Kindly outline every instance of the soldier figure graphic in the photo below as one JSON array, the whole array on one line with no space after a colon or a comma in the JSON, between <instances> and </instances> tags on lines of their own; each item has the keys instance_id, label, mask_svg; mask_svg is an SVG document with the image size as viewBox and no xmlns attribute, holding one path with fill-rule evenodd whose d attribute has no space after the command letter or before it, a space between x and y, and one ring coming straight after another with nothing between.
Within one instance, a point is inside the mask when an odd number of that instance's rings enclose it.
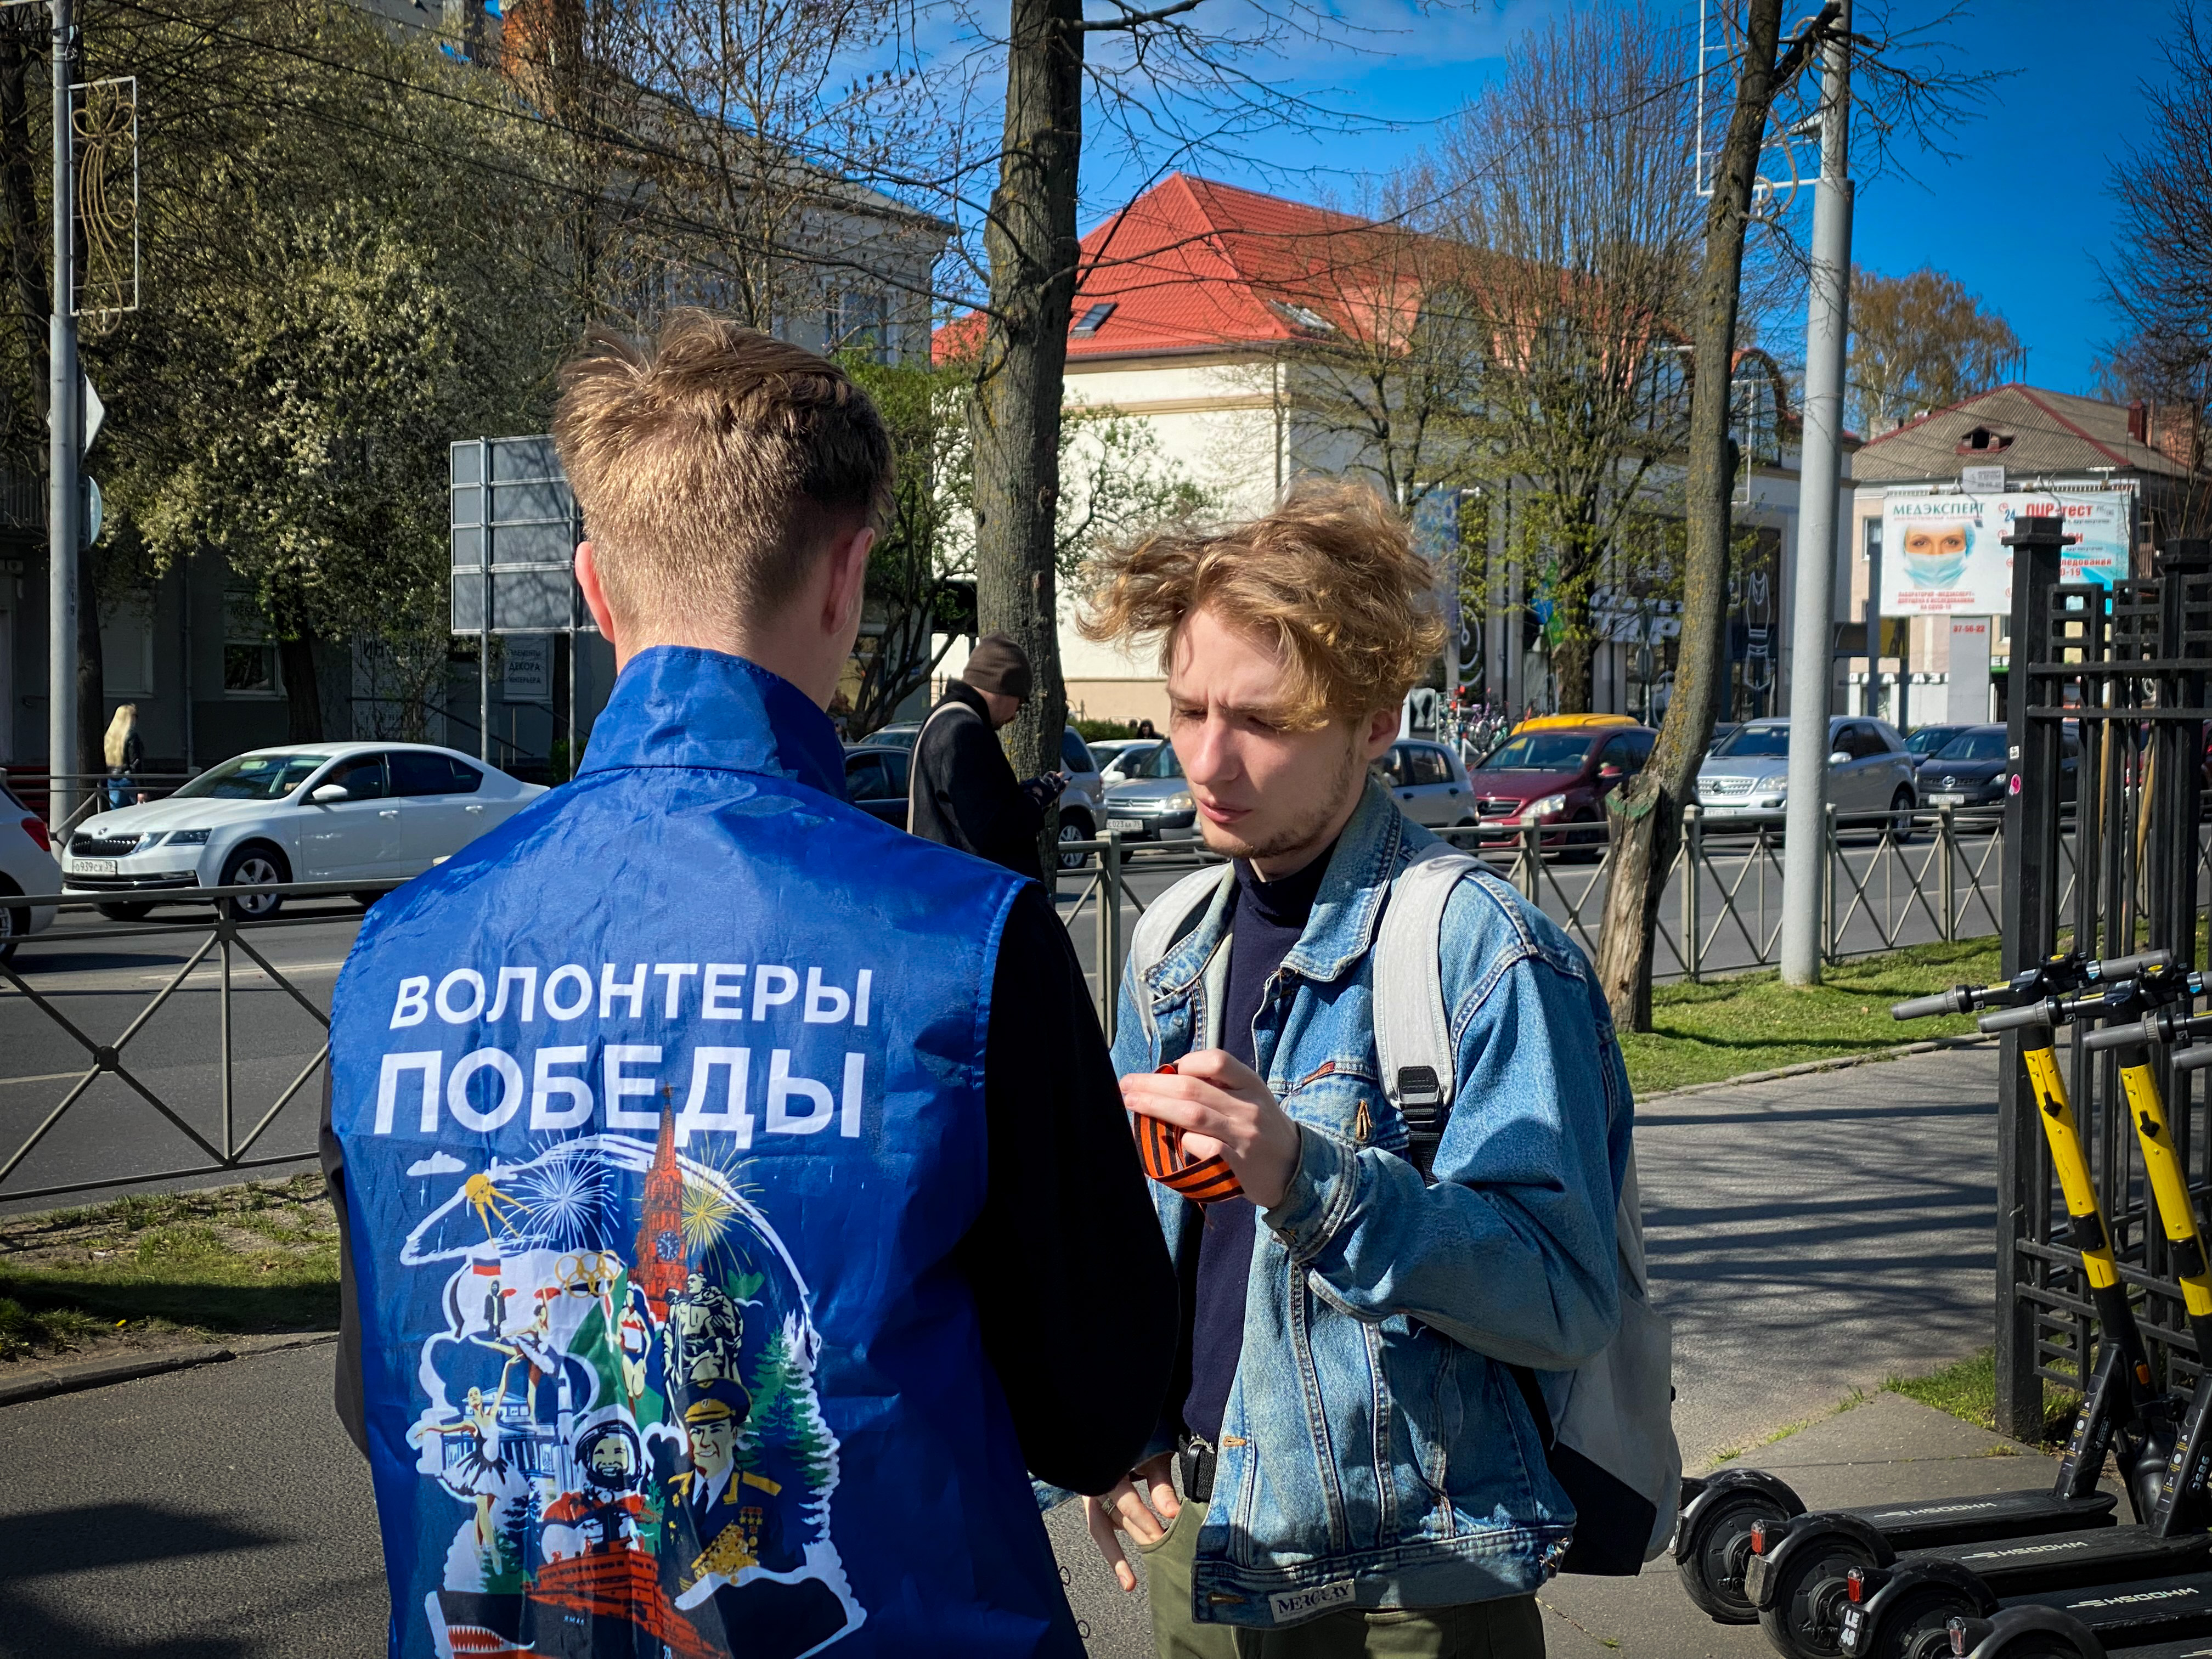
<instances>
[{"instance_id":1,"label":"soldier figure graphic","mask_svg":"<svg viewBox=\"0 0 2212 1659\"><path fill-rule=\"evenodd\" d=\"M670 1295L668 1316L664 1334L664 1374L671 1399L690 1397L713 1382L738 1381L743 1322L738 1305L726 1291L711 1285L696 1270L689 1274L683 1289Z\"/></svg>"}]
</instances>

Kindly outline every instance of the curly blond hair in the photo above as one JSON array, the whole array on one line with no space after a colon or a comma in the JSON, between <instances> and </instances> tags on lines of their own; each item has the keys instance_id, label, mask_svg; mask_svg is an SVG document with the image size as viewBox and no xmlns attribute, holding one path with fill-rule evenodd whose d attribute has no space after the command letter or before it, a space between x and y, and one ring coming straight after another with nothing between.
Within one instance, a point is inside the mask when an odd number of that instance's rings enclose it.
<instances>
[{"instance_id":1,"label":"curly blond hair","mask_svg":"<svg viewBox=\"0 0 2212 1659\"><path fill-rule=\"evenodd\" d=\"M1273 647L1289 669L1290 700L1281 714L1288 725L1310 729L1396 705L1421 678L1444 641L1436 601L1437 572L1413 550L1407 525L1370 486L1346 481L1297 482L1273 513L1237 526L1169 526L1097 557L1086 568L1090 606L1077 625L1086 638L1103 642L1158 635L1162 670L1169 668L1178 630L1190 615L1209 605L1224 620Z\"/></svg>"}]
</instances>

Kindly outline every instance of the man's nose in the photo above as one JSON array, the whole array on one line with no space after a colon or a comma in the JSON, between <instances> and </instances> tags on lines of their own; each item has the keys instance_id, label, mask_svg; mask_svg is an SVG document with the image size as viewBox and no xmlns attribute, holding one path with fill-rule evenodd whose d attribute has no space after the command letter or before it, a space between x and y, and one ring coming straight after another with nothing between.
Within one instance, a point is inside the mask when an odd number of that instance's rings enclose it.
<instances>
[{"instance_id":1,"label":"man's nose","mask_svg":"<svg viewBox=\"0 0 2212 1659\"><path fill-rule=\"evenodd\" d=\"M1187 775L1193 781L1208 785L1225 780L1235 771L1225 723L1209 719L1200 727L1188 752L1178 750Z\"/></svg>"}]
</instances>

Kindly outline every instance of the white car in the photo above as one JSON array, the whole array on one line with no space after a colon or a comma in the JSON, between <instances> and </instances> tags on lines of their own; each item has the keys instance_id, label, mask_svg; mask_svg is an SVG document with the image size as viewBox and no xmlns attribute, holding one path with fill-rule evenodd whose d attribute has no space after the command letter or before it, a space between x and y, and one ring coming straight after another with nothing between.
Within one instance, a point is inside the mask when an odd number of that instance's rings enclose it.
<instances>
[{"instance_id":1,"label":"white car","mask_svg":"<svg viewBox=\"0 0 2212 1659\"><path fill-rule=\"evenodd\" d=\"M0 896L38 896L58 893L62 885L61 870L49 850L50 838L46 825L0 781ZM53 906L12 906L0 907L0 963L10 959L19 939L49 927L57 913Z\"/></svg>"},{"instance_id":2,"label":"white car","mask_svg":"<svg viewBox=\"0 0 2212 1659\"><path fill-rule=\"evenodd\" d=\"M546 792L453 750L421 744L349 742L282 745L244 753L204 771L165 799L93 816L76 830L60 862L64 892L100 897L100 912L118 921L142 918L162 893L195 888L317 881L387 883L418 875ZM234 915L256 918L276 915L283 896L272 893L229 901ZM355 896L365 903L381 895L372 888Z\"/></svg>"}]
</instances>

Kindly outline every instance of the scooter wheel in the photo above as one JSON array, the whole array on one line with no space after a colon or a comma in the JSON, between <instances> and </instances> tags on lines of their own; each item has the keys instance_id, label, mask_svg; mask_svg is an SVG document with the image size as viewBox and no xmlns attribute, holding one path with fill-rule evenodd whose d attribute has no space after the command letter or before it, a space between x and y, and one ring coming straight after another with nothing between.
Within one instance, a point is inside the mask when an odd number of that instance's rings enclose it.
<instances>
[{"instance_id":1,"label":"scooter wheel","mask_svg":"<svg viewBox=\"0 0 2212 1659\"><path fill-rule=\"evenodd\" d=\"M2106 1650L2093 1631L2061 1610L2027 1604L2002 1611L1986 1624L1986 1631L1969 1650L1969 1659L2105 1659Z\"/></svg>"},{"instance_id":2,"label":"scooter wheel","mask_svg":"<svg viewBox=\"0 0 2212 1659\"><path fill-rule=\"evenodd\" d=\"M1754 1521L1777 1522L1789 1518L1789 1512L1773 1496L1754 1487L1744 1487L1726 1496L1698 1517L1677 1566L1685 1590L1693 1603L1715 1621L1733 1626L1755 1623L1759 1616L1745 1593L1745 1574L1751 1558L1750 1534Z\"/></svg>"},{"instance_id":3,"label":"scooter wheel","mask_svg":"<svg viewBox=\"0 0 2212 1659\"><path fill-rule=\"evenodd\" d=\"M1838 1659L1843 1651L1840 1642L1848 1573L1854 1568L1870 1569L1879 1565L1864 1547L1846 1533L1832 1532L1815 1547L1783 1561L1778 1572L1770 1565L1766 1603L1758 1613L1759 1620L1771 1644L1788 1659ZM1867 1649L1861 1647L1854 1659L1866 1659Z\"/></svg>"},{"instance_id":4,"label":"scooter wheel","mask_svg":"<svg viewBox=\"0 0 2212 1659\"><path fill-rule=\"evenodd\" d=\"M1954 1650L1948 1626L1954 1619L1972 1619L1984 1613L1958 1585L1932 1579L1896 1588L1884 1607L1872 1610L1863 1639L1857 1645L1856 1659L1952 1659Z\"/></svg>"}]
</instances>

